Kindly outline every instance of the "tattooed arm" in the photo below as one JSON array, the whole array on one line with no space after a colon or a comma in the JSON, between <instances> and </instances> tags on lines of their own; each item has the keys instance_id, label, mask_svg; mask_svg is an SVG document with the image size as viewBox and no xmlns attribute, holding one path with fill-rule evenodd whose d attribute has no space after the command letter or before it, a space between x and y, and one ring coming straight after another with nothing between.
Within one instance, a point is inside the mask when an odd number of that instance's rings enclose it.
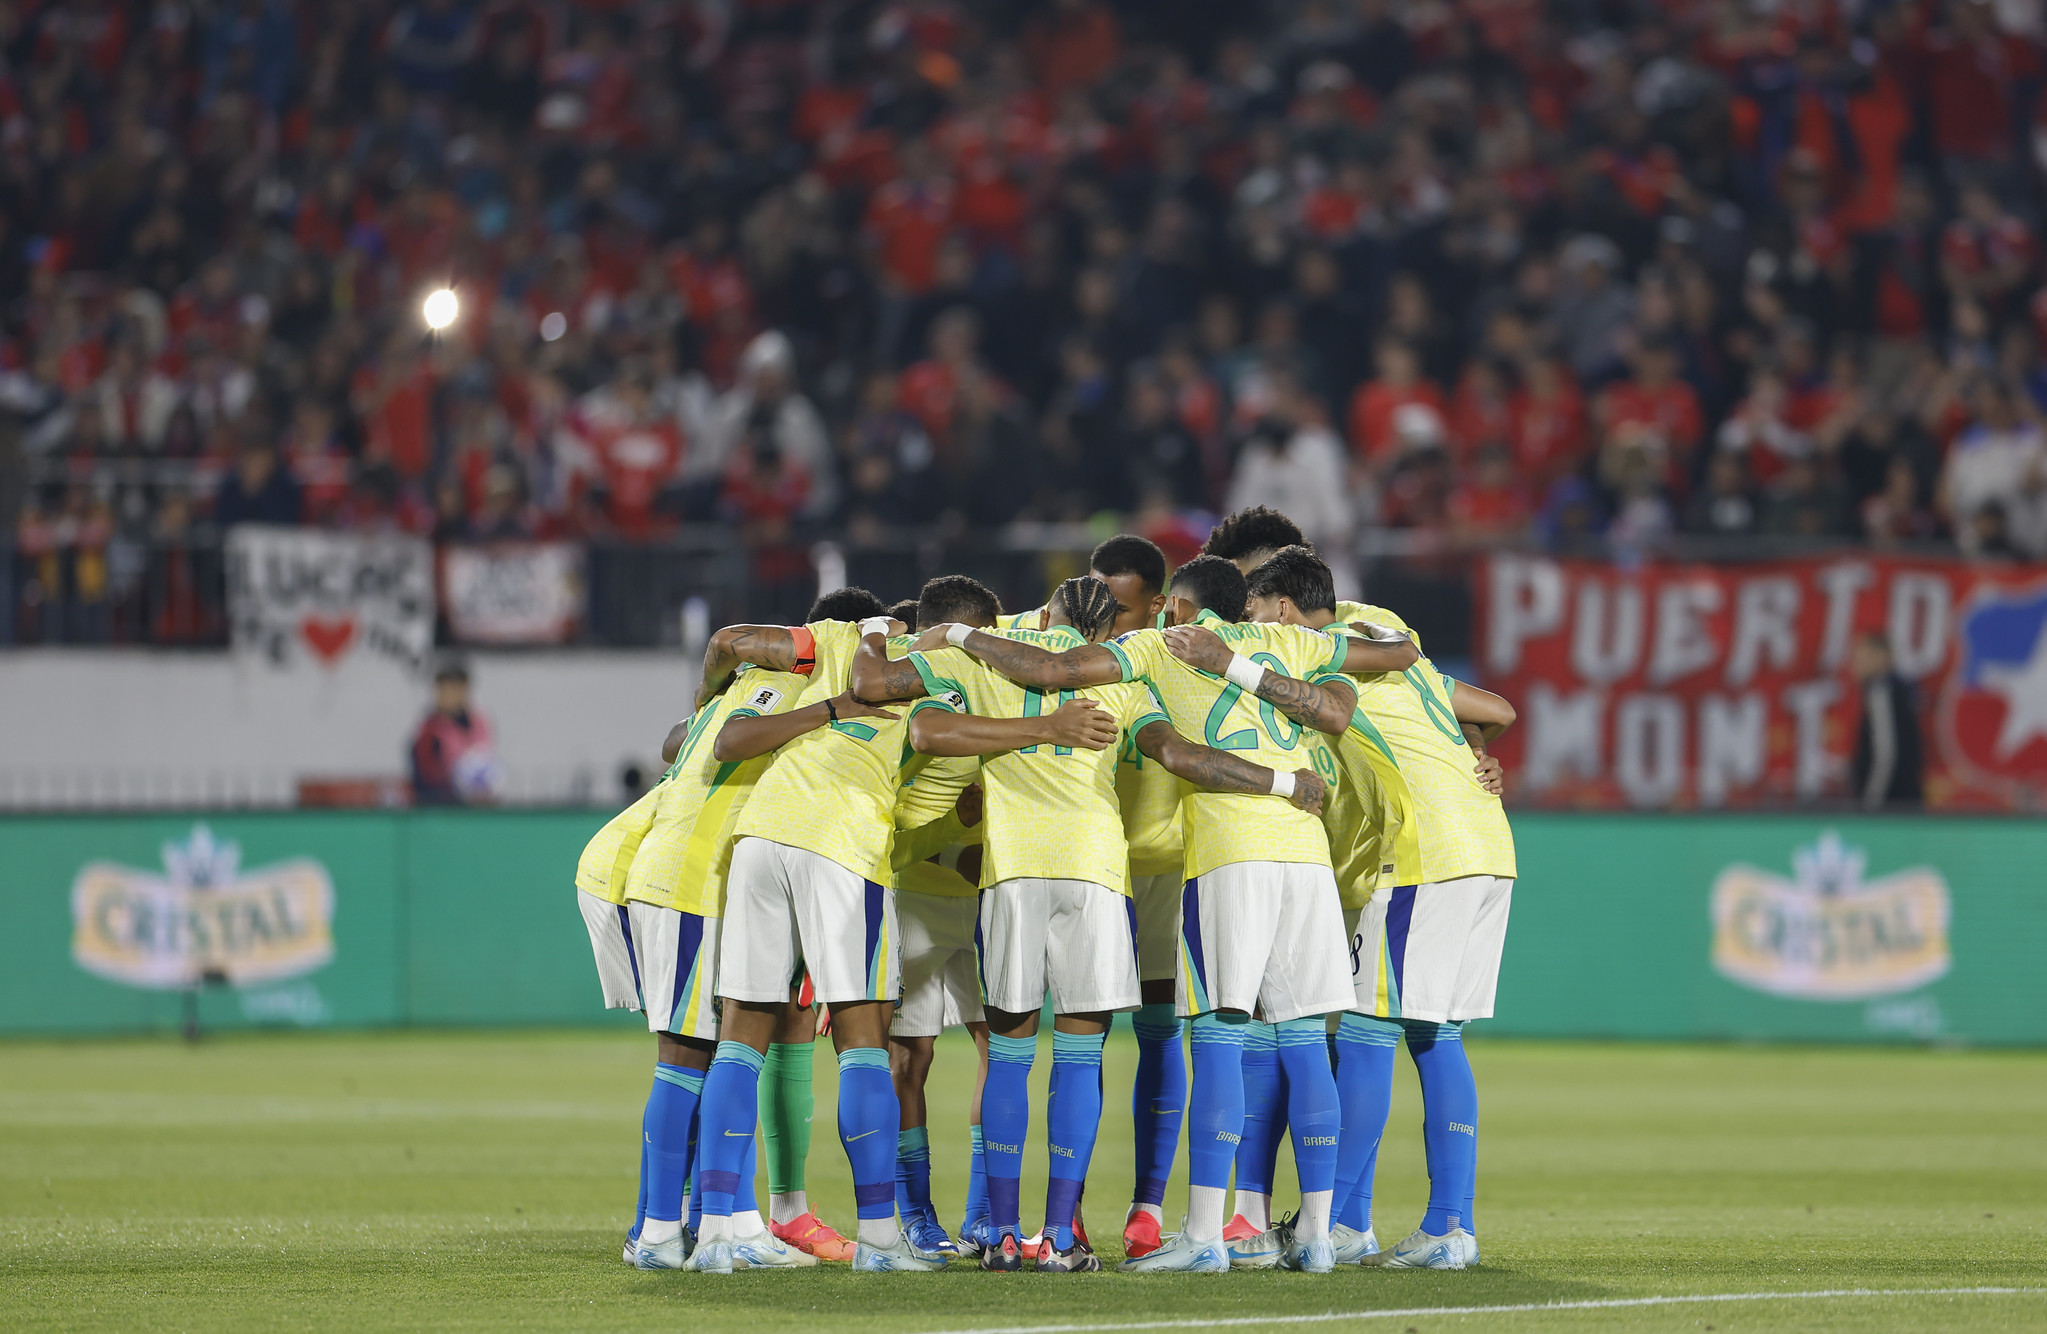
<instances>
[{"instance_id":1,"label":"tattooed arm","mask_svg":"<svg viewBox=\"0 0 2047 1334\"><path fill-rule=\"evenodd\" d=\"M852 661L849 682L853 694L864 700L879 702L920 698L928 693L920 674L908 658L890 659L887 655L886 642L883 636L877 633L862 635Z\"/></svg>"},{"instance_id":2,"label":"tattooed arm","mask_svg":"<svg viewBox=\"0 0 2047 1334\"><path fill-rule=\"evenodd\" d=\"M1090 644L1055 653L1036 645L976 630L966 636L960 647L975 658L992 667L1017 684L1051 690L1076 689L1116 683L1122 680L1121 662L1112 651L1102 645Z\"/></svg>"},{"instance_id":3,"label":"tattooed arm","mask_svg":"<svg viewBox=\"0 0 2047 1334\"><path fill-rule=\"evenodd\" d=\"M1295 721L1331 736L1340 736L1349 727L1355 705L1355 690L1346 682L1331 680L1321 683L1307 682L1267 668L1255 693ZM1220 637L1206 628L1188 625L1168 629L1163 635L1172 654L1182 662L1219 678L1228 672L1234 653Z\"/></svg>"},{"instance_id":4,"label":"tattooed arm","mask_svg":"<svg viewBox=\"0 0 2047 1334\"><path fill-rule=\"evenodd\" d=\"M750 663L775 671L793 671L796 666L796 640L789 627L765 625L731 625L714 632L706 648L701 679L697 694L698 708L717 694L741 663Z\"/></svg>"},{"instance_id":5,"label":"tattooed arm","mask_svg":"<svg viewBox=\"0 0 2047 1334\"><path fill-rule=\"evenodd\" d=\"M1141 753L1156 760L1171 773L1193 785L1211 791L1267 794L1271 793L1274 770L1182 737L1168 722L1154 720L1137 733L1136 742ZM1319 815L1325 790L1323 780L1312 769L1295 770L1295 789L1290 801L1299 808Z\"/></svg>"}]
</instances>

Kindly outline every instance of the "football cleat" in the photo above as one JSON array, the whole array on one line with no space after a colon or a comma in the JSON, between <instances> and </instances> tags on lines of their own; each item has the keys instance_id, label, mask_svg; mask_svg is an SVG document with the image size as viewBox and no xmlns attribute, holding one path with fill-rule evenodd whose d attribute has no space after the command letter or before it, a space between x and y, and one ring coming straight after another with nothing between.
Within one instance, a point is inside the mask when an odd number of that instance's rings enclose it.
<instances>
[{"instance_id":1,"label":"football cleat","mask_svg":"<svg viewBox=\"0 0 2047 1334\"><path fill-rule=\"evenodd\" d=\"M1279 1263L1290 1239L1290 1232L1282 1225L1276 1225L1263 1231L1238 1239L1225 1241L1231 1269L1271 1269Z\"/></svg>"},{"instance_id":2,"label":"football cleat","mask_svg":"<svg viewBox=\"0 0 2047 1334\"><path fill-rule=\"evenodd\" d=\"M633 1247L632 1262L636 1268L644 1270L679 1270L684 1268L690 1254L685 1232L668 1241L659 1243L636 1242Z\"/></svg>"},{"instance_id":3,"label":"football cleat","mask_svg":"<svg viewBox=\"0 0 2047 1334\"><path fill-rule=\"evenodd\" d=\"M1286 1246L1278 1267L1285 1270L1319 1274L1332 1272L1335 1264L1332 1242L1328 1235L1310 1240L1299 1239L1289 1233Z\"/></svg>"},{"instance_id":4,"label":"football cleat","mask_svg":"<svg viewBox=\"0 0 2047 1334\"><path fill-rule=\"evenodd\" d=\"M1159 1219L1147 1211L1138 1210L1127 1220L1123 1235L1126 1258L1138 1258L1157 1250L1163 1243Z\"/></svg>"},{"instance_id":5,"label":"football cleat","mask_svg":"<svg viewBox=\"0 0 2047 1334\"><path fill-rule=\"evenodd\" d=\"M1037 1272L1062 1273L1099 1272L1104 1266L1088 1245L1076 1235L1074 1245L1065 1251L1056 1250L1049 1240L1043 1243L1037 1255L1035 1267Z\"/></svg>"},{"instance_id":6,"label":"football cleat","mask_svg":"<svg viewBox=\"0 0 2047 1334\"><path fill-rule=\"evenodd\" d=\"M855 1272L927 1272L943 1269L946 1262L942 1259L933 1260L918 1255L912 1247L907 1235L899 1231L896 1241L887 1247L876 1247L864 1242L857 1242L852 1267Z\"/></svg>"},{"instance_id":7,"label":"football cleat","mask_svg":"<svg viewBox=\"0 0 2047 1334\"><path fill-rule=\"evenodd\" d=\"M1252 1225L1242 1214L1237 1214L1226 1224L1221 1235L1225 1243L1253 1238L1259 1235L1262 1230Z\"/></svg>"},{"instance_id":8,"label":"football cleat","mask_svg":"<svg viewBox=\"0 0 2047 1334\"><path fill-rule=\"evenodd\" d=\"M1078 1244L1087 1247L1091 1250L1091 1243L1087 1233L1082 1215L1081 1203L1077 1201L1074 1210L1071 1223L1071 1229Z\"/></svg>"},{"instance_id":9,"label":"football cleat","mask_svg":"<svg viewBox=\"0 0 2047 1334\"><path fill-rule=\"evenodd\" d=\"M1013 1231L1004 1231L984 1244L979 1256L979 1268L992 1272L1016 1272L1021 1271L1024 1252L1023 1244Z\"/></svg>"},{"instance_id":10,"label":"football cleat","mask_svg":"<svg viewBox=\"0 0 2047 1334\"><path fill-rule=\"evenodd\" d=\"M1203 1242L1195 1242L1183 1232L1172 1237L1162 1246L1141 1258L1124 1260L1118 1267L1121 1272L1134 1273L1227 1273L1230 1268L1229 1250L1219 1238Z\"/></svg>"},{"instance_id":11,"label":"football cleat","mask_svg":"<svg viewBox=\"0 0 2047 1334\"><path fill-rule=\"evenodd\" d=\"M820 1260L844 1262L853 1259L855 1244L837 1232L810 1211L784 1224L770 1224L769 1230L775 1238Z\"/></svg>"},{"instance_id":12,"label":"football cleat","mask_svg":"<svg viewBox=\"0 0 2047 1334\"><path fill-rule=\"evenodd\" d=\"M734 1268L781 1268L814 1267L819 1263L816 1257L774 1236L766 1227L748 1237L735 1238L732 1243Z\"/></svg>"},{"instance_id":13,"label":"football cleat","mask_svg":"<svg viewBox=\"0 0 2047 1334\"><path fill-rule=\"evenodd\" d=\"M924 1259L946 1261L961 1254L961 1249L931 1214L918 1212L904 1220L903 1233L909 1238L912 1250Z\"/></svg>"},{"instance_id":14,"label":"football cleat","mask_svg":"<svg viewBox=\"0 0 2047 1334\"><path fill-rule=\"evenodd\" d=\"M623 1252L623 1262L629 1266L636 1265L637 1235L633 1233L629 1233L624 1243Z\"/></svg>"},{"instance_id":15,"label":"football cleat","mask_svg":"<svg viewBox=\"0 0 2047 1334\"><path fill-rule=\"evenodd\" d=\"M730 1240L703 1241L680 1267L689 1272L731 1274L735 1267L735 1246Z\"/></svg>"},{"instance_id":16,"label":"football cleat","mask_svg":"<svg viewBox=\"0 0 2047 1334\"><path fill-rule=\"evenodd\" d=\"M1459 1270L1466 1268L1477 1247L1470 1234L1460 1227L1440 1236L1429 1234L1419 1229L1385 1253L1380 1263L1385 1268L1417 1268Z\"/></svg>"},{"instance_id":17,"label":"football cleat","mask_svg":"<svg viewBox=\"0 0 2047 1334\"><path fill-rule=\"evenodd\" d=\"M1332 1244L1334 1263L1339 1264L1356 1264L1365 1262L1381 1252L1373 1231L1369 1228L1361 1232L1340 1224L1332 1225L1329 1236Z\"/></svg>"},{"instance_id":18,"label":"football cleat","mask_svg":"<svg viewBox=\"0 0 2047 1334\"><path fill-rule=\"evenodd\" d=\"M1478 1241L1474 1233L1466 1232L1465 1261L1466 1268L1475 1267L1480 1264L1480 1255Z\"/></svg>"}]
</instances>

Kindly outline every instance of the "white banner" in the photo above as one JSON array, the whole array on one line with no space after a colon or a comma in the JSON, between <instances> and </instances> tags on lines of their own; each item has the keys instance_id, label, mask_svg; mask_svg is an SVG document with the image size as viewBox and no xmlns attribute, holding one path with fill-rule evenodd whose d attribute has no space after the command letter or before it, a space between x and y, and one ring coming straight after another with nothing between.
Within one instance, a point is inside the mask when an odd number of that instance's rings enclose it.
<instances>
[{"instance_id":1,"label":"white banner","mask_svg":"<svg viewBox=\"0 0 2047 1334\"><path fill-rule=\"evenodd\" d=\"M442 551L441 588L451 630L458 641L477 644L558 644L572 639L585 611L582 548L571 543L499 543L473 546L446 546Z\"/></svg>"},{"instance_id":2,"label":"white banner","mask_svg":"<svg viewBox=\"0 0 2047 1334\"><path fill-rule=\"evenodd\" d=\"M304 529L241 525L228 534L228 604L235 647L255 651L279 666L308 658L331 667L356 654L381 657L418 669L432 650L435 613L432 546L422 539L392 535L355 535Z\"/></svg>"}]
</instances>

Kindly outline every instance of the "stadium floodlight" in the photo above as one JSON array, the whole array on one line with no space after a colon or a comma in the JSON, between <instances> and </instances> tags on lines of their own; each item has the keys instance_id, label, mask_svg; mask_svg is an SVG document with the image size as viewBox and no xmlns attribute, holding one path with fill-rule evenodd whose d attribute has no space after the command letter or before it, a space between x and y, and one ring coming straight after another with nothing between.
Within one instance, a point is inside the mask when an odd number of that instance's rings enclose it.
<instances>
[{"instance_id":1,"label":"stadium floodlight","mask_svg":"<svg viewBox=\"0 0 2047 1334\"><path fill-rule=\"evenodd\" d=\"M432 292L424 299L422 310L424 320L431 330L438 332L452 325L459 315L459 301L452 289L443 287Z\"/></svg>"}]
</instances>

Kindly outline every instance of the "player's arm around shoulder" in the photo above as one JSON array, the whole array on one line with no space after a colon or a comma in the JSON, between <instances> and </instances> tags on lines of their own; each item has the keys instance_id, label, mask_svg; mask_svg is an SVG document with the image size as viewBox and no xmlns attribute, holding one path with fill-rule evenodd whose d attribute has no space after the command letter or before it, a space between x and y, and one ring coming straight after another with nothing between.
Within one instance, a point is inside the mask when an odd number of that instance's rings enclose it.
<instances>
[{"instance_id":1,"label":"player's arm around shoulder","mask_svg":"<svg viewBox=\"0 0 2047 1334\"><path fill-rule=\"evenodd\" d=\"M1153 716L1138 723L1134 738L1139 751L1182 780L1206 790L1261 795L1284 795L1295 807L1319 815L1325 790L1324 780L1311 769L1301 769L1288 774L1185 738L1163 717Z\"/></svg>"},{"instance_id":2,"label":"player's arm around shoulder","mask_svg":"<svg viewBox=\"0 0 2047 1334\"><path fill-rule=\"evenodd\" d=\"M1295 722L1331 736L1340 736L1348 728L1355 705L1355 689L1338 675L1330 674L1319 680L1306 680L1237 653L1215 632L1199 625L1176 626L1163 632L1164 643L1175 658L1191 667L1225 679L1271 704ZM1301 630L1298 634L1319 640L1314 656L1333 666L1338 645L1316 631Z\"/></svg>"},{"instance_id":3,"label":"player's arm around shoulder","mask_svg":"<svg viewBox=\"0 0 2047 1334\"><path fill-rule=\"evenodd\" d=\"M826 725L851 719L872 718L894 721L902 715L863 702L851 691L785 712L763 716L742 709L726 719L713 742L713 757L721 763L747 760L771 753L794 739Z\"/></svg>"},{"instance_id":4,"label":"player's arm around shoulder","mask_svg":"<svg viewBox=\"0 0 2047 1334\"><path fill-rule=\"evenodd\" d=\"M806 673L814 663L814 636L807 627L741 624L723 627L712 635L706 647L696 704L699 709L722 689L742 662L776 671Z\"/></svg>"},{"instance_id":5,"label":"player's arm around shoulder","mask_svg":"<svg viewBox=\"0 0 2047 1334\"><path fill-rule=\"evenodd\" d=\"M955 624L926 630L917 643L918 650L951 644L1018 684L1048 690L1078 689L1125 680L1124 659L1106 645L1084 645L1058 652L1023 639Z\"/></svg>"}]
</instances>

